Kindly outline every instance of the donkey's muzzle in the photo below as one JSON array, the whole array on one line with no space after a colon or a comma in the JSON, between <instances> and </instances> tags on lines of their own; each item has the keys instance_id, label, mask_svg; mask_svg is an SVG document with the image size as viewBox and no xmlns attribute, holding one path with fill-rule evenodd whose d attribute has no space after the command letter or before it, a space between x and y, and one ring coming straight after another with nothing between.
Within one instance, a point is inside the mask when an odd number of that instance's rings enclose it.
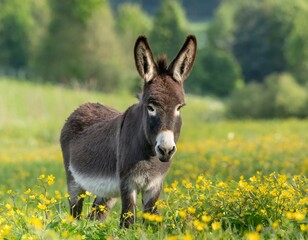
<instances>
[{"instance_id":1,"label":"donkey's muzzle","mask_svg":"<svg viewBox=\"0 0 308 240\"><path fill-rule=\"evenodd\" d=\"M158 157L160 161L165 162L166 162L170 161L176 151L176 146L174 140L174 135L172 131L163 131L157 136L155 149L157 157Z\"/></svg>"}]
</instances>

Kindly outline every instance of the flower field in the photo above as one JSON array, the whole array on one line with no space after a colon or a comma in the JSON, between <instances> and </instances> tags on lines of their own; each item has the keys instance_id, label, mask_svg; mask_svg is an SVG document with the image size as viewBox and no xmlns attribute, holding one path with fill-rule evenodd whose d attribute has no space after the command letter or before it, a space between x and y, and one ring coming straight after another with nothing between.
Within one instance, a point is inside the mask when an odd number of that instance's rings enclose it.
<instances>
[{"instance_id":1,"label":"flower field","mask_svg":"<svg viewBox=\"0 0 308 240\"><path fill-rule=\"evenodd\" d=\"M188 96L186 108L182 111L183 127L178 149L171 168L166 178L161 198L156 204L161 215L143 214L141 210L141 200L138 199L136 223L129 229L119 229L120 200L105 222L90 221L87 217L91 210L94 197L89 191L79 197L85 198L83 215L80 220L74 220L69 214L64 169L58 139L62 125L69 113L80 104L89 100L104 102L123 110L131 103L135 102L134 98L124 94L121 98L115 95L103 95L81 91L66 90L59 88L0 79L0 239L181 239L245 239L249 240L266 239L308 239L308 220L307 216L308 198L308 147L308 120L241 121L208 121L219 114L207 99ZM104 205L99 210L105 211Z\"/></svg>"}]
</instances>

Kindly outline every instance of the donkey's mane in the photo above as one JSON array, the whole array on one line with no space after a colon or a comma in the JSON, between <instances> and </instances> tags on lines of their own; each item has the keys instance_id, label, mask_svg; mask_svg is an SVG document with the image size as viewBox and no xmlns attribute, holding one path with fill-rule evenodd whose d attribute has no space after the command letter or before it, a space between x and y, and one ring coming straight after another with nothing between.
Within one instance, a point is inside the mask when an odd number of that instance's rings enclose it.
<instances>
[{"instance_id":1,"label":"donkey's mane","mask_svg":"<svg viewBox=\"0 0 308 240\"><path fill-rule=\"evenodd\" d=\"M158 74L168 73L166 72L168 72L168 59L166 55L161 55L163 56L158 56L157 61L157 68Z\"/></svg>"}]
</instances>

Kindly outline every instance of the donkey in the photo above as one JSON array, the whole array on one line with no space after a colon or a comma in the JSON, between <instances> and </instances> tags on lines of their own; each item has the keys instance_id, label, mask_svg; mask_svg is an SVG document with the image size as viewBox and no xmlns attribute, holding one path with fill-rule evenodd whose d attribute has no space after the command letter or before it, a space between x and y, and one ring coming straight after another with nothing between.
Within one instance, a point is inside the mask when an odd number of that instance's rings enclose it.
<instances>
[{"instance_id":1,"label":"donkey","mask_svg":"<svg viewBox=\"0 0 308 240\"><path fill-rule=\"evenodd\" d=\"M190 73L195 59L197 43L195 37L190 35L173 61L167 67L167 58L163 56L154 61L153 56L146 37L140 36L136 41L134 51L135 64L138 72L144 81L143 91L139 96L139 102L131 106L123 113L98 103L87 103L82 105L69 116L62 130L60 140L66 173L70 207L70 211L73 217L79 218L82 211L82 205L83 199L78 196L88 191L96 195L93 205L92 213L88 216L92 219L104 220L115 203L117 198L121 196L122 204L122 210L120 218L120 227L127 227L135 221L136 197L137 193L142 193L143 212L158 213L154 203L158 200L162 187L163 180L170 166L172 157L176 151L176 143L179 137L182 123L179 109L185 105L183 83Z\"/></svg>"}]
</instances>

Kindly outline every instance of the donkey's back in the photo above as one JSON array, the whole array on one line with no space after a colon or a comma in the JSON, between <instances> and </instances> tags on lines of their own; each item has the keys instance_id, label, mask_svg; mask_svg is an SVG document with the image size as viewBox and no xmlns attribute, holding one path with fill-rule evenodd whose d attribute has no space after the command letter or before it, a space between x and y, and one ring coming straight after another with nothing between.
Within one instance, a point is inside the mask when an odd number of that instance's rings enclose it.
<instances>
[{"instance_id":1,"label":"donkey's back","mask_svg":"<svg viewBox=\"0 0 308 240\"><path fill-rule=\"evenodd\" d=\"M87 103L82 105L78 108L70 115L65 124L62 130L60 139L61 145L65 145L71 140L76 137L86 129L94 124L99 123L104 121L108 121L116 117L122 113L112 108L106 106L99 103Z\"/></svg>"}]
</instances>

